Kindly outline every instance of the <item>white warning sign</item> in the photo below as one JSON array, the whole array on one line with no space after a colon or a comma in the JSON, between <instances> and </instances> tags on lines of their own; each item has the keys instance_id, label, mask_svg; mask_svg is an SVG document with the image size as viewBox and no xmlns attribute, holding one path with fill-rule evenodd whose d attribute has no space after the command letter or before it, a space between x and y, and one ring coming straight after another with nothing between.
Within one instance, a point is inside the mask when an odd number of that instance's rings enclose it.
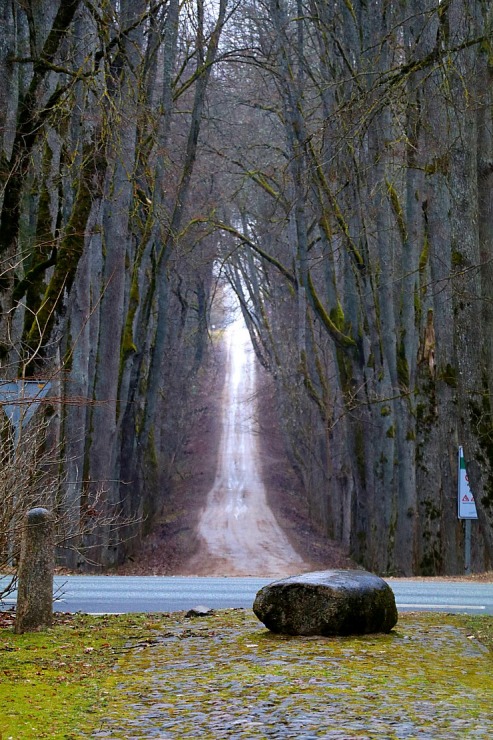
<instances>
[{"instance_id":1,"label":"white warning sign","mask_svg":"<svg viewBox=\"0 0 493 740\"><path fill-rule=\"evenodd\" d=\"M470 488L463 453L463 448L459 446L459 459L458 482L458 519L477 519L477 513L474 498Z\"/></svg>"}]
</instances>

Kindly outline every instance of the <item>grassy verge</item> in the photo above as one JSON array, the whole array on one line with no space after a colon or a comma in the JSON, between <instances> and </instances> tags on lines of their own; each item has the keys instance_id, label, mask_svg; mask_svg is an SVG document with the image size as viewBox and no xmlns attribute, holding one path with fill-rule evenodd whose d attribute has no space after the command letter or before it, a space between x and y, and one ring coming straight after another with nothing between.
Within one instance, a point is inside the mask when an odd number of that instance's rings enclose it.
<instances>
[{"instance_id":1,"label":"grassy verge","mask_svg":"<svg viewBox=\"0 0 493 740\"><path fill-rule=\"evenodd\" d=\"M301 736L308 730L315 736L327 718L328 706L338 713L334 726L343 734L326 734L321 737L413 737L413 722L426 739L429 725L431 737L468 737L473 728L475 737L483 737L484 711L493 686L491 657L478 642L493 650L493 618L434 614L404 614L391 634L348 638L291 638L269 634L247 610L226 610L207 618L188 620L183 614L129 615L99 617L60 615L52 629L33 634L15 635L5 616L0 631L0 740L46 738L70 740L93 737L155 737L158 730L164 732L163 737L239 738L267 737L284 721L288 737ZM392 734L392 727L400 724L412 734Z\"/></svg>"},{"instance_id":2,"label":"grassy verge","mask_svg":"<svg viewBox=\"0 0 493 740\"><path fill-rule=\"evenodd\" d=\"M15 636L8 616L3 615L0 642L0 740L15 740L39 738L72 738L89 737L97 715L103 713L106 700L105 681L110 677L121 650L128 640L142 640L156 623L147 615L135 615L92 617L85 615L57 615L53 628L38 632Z\"/></svg>"}]
</instances>

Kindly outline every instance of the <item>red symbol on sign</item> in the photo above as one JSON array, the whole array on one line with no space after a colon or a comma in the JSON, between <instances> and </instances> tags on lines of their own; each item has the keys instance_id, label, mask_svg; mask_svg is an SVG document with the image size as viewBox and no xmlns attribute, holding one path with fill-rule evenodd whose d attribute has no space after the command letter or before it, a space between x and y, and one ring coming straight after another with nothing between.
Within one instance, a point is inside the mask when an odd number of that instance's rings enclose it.
<instances>
[{"instance_id":1,"label":"red symbol on sign","mask_svg":"<svg viewBox=\"0 0 493 740\"><path fill-rule=\"evenodd\" d=\"M464 495L462 499L462 502L469 502L470 500L468 496L466 495Z\"/></svg>"}]
</instances>

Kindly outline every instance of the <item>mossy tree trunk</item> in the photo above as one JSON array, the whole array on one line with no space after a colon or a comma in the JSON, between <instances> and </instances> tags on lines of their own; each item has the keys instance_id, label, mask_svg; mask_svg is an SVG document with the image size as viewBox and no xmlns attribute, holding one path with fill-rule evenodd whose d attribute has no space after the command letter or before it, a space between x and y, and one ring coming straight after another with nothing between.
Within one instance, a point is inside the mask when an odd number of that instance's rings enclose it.
<instances>
[{"instance_id":1,"label":"mossy tree trunk","mask_svg":"<svg viewBox=\"0 0 493 740\"><path fill-rule=\"evenodd\" d=\"M0 253L2 268L0 276L0 365L8 375L16 375L18 352L12 345L13 296L16 273L19 263L26 255L19 255L19 235L21 224L23 201L31 167L31 159L37 143L44 133L44 127L66 90L60 74L53 74L53 65L67 36L80 0L69 0L56 9L49 3L42 3L34 14L30 4L24 10L12 3L2 3L0 11L2 22L2 47L0 51L0 75L2 82L0 93L3 124L0 119L0 181L2 188L0 215Z\"/></svg>"}]
</instances>

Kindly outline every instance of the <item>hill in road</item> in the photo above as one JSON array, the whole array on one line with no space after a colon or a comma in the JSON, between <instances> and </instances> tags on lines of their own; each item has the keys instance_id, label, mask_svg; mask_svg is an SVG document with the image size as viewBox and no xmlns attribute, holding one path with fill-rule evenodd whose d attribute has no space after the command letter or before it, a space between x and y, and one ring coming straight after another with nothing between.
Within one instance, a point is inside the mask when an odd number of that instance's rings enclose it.
<instances>
[{"instance_id":1,"label":"hill in road","mask_svg":"<svg viewBox=\"0 0 493 740\"><path fill-rule=\"evenodd\" d=\"M231 402L230 394L223 392L227 375L227 354L223 345L212 352L207 370L202 377L200 391L196 397L196 422L191 430L171 489L164 502L163 514L151 533L144 541L136 557L119 568L119 574L204 575L240 575L275 576L310 570L356 566L339 546L323 536L310 521L300 482L291 467L284 450L281 435L276 421L273 390L269 376L260 369L256 369L261 381L257 383L256 424L258 431L258 462L265 489L265 499L274 517L264 516L261 526L264 531L258 543L259 550L270 540L277 539L279 529L287 538L286 573L274 565L262 567L260 558L256 563L251 553L245 552L246 569L213 555L198 532L208 494L217 482L218 460L223 441L223 404ZM253 524L250 538L256 534ZM266 532L266 527L272 527L272 532Z\"/></svg>"}]
</instances>

